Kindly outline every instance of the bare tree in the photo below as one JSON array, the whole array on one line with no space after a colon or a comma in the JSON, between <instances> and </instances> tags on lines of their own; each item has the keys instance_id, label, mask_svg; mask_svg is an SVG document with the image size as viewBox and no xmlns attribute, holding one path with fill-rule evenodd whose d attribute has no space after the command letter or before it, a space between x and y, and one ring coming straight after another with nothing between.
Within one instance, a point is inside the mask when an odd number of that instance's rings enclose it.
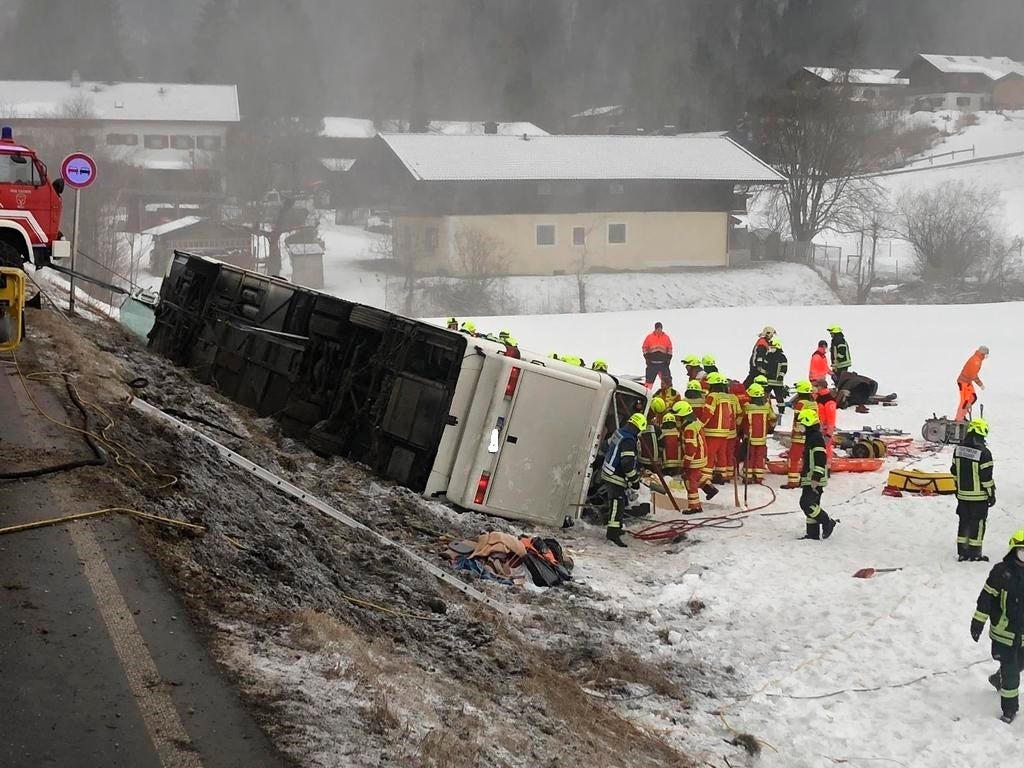
<instances>
[{"instance_id":1,"label":"bare tree","mask_svg":"<svg viewBox=\"0 0 1024 768\"><path fill-rule=\"evenodd\" d=\"M435 301L447 308L446 311L455 314L484 314L493 311L506 303L503 293L503 281L509 257L508 249L502 241L478 228L468 227L459 230L454 237L456 265L459 277L436 284L433 288Z\"/></svg>"},{"instance_id":2,"label":"bare tree","mask_svg":"<svg viewBox=\"0 0 1024 768\"><path fill-rule=\"evenodd\" d=\"M894 212L890 198L881 187L874 189L874 194L867 194L860 196L860 205L850 213L848 234L858 234L860 247L855 280L855 303L865 304L875 281L876 271L876 260L880 239L891 237L895 234Z\"/></svg>"},{"instance_id":3,"label":"bare tree","mask_svg":"<svg viewBox=\"0 0 1024 768\"><path fill-rule=\"evenodd\" d=\"M863 161L865 139L870 129L871 117L858 109L843 95L841 88L801 88L777 93L764 99L760 106L762 131L758 149L773 166L786 176L786 183L780 187L792 235L797 244L799 253L806 253L814 237L824 230L841 224L857 207L866 183L860 176L865 170Z\"/></svg>"},{"instance_id":4,"label":"bare tree","mask_svg":"<svg viewBox=\"0 0 1024 768\"><path fill-rule=\"evenodd\" d=\"M1002 206L998 191L964 182L953 182L923 190L906 192L898 200L900 234L913 245L921 276L927 280L951 285L963 282L973 271L974 277L984 277L987 267L1007 263L1005 239L999 230L999 214Z\"/></svg>"}]
</instances>

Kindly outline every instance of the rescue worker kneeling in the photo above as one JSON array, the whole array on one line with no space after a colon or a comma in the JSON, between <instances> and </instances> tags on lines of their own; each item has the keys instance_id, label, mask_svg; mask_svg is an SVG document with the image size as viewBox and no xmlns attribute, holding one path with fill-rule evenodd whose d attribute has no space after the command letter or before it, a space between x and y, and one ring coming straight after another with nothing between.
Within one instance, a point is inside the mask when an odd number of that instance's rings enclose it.
<instances>
[{"instance_id":1,"label":"rescue worker kneeling","mask_svg":"<svg viewBox=\"0 0 1024 768\"><path fill-rule=\"evenodd\" d=\"M797 417L804 430L804 438L802 468L800 482L802 489L799 505L806 518L806 532L802 539L817 540L830 537L839 520L834 520L821 508L821 500L829 475L824 439L821 432L818 413L816 409L806 408L799 412Z\"/></svg>"},{"instance_id":2,"label":"rescue worker kneeling","mask_svg":"<svg viewBox=\"0 0 1024 768\"><path fill-rule=\"evenodd\" d=\"M621 516L627 502L627 487L638 488L640 483L637 459L637 440L639 433L647 429L647 419L643 414L635 413L629 417L628 421L615 432L609 440L602 467L601 478L609 503L609 514L606 531L606 538L622 548L628 546L622 539L623 534Z\"/></svg>"}]
</instances>

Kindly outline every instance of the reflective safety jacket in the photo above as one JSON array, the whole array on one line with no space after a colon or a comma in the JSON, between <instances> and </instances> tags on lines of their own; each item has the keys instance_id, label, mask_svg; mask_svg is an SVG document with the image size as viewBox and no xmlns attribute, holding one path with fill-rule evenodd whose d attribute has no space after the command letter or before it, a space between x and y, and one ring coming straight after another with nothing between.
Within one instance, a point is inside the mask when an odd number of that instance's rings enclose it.
<instances>
[{"instance_id":1,"label":"reflective safety jacket","mask_svg":"<svg viewBox=\"0 0 1024 768\"><path fill-rule=\"evenodd\" d=\"M968 434L954 450L954 456L950 471L956 479L956 496L958 500L987 502L996 491L993 476L993 458L983 439L973 434Z\"/></svg>"},{"instance_id":2,"label":"reflective safety jacket","mask_svg":"<svg viewBox=\"0 0 1024 768\"><path fill-rule=\"evenodd\" d=\"M852 366L852 359L848 344L843 334L839 333L832 336L830 348L830 358L832 368L836 375L846 371Z\"/></svg>"},{"instance_id":3,"label":"reflective safety jacket","mask_svg":"<svg viewBox=\"0 0 1024 768\"><path fill-rule=\"evenodd\" d=\"M835 397L829 389L823 389L818 392L816 399L821 427L824 436L827 438L831 437L835 432L837 419L837 402Z\"/></svg>"},{"instance_id":4,"label":"reflective safety jacket","mask_svg":"<svg viewBox=\"0 0 1024 768\"><path fill-rule=\"evenodd\" d=\"M662 459L661 466L666 470L677 470L682 466L683 452L683 437L678 427L674 426L664 427L661 436L661 451Z\"/></svg>"},{"instance_id":5,"label":"reflective safety jacket","mask_svg":"<svg viewBox=\"0 0 1024 768\"><path fill-rule=\"evenodd\" d=\"M766 445L769 430L774 428L776 417L770 405L766 402L757 403L752 400L743 406L740 428L744 436L750 445Z\"/></svg>"},{"instance_id":6,"label":"reflective safety jacket","mask_svg":"<svg viewBox=\"0 0 1024 768\"><path fill-rule=\"evenodd\" d=\"M644 358L650 362L666 362L672 357L673 351L673 346L670 337L662 331L655 330L645 337L642 347L642 351Z\"/></svg>"},{"instance_id":7,"label":"reflective safety jacket","mask_svg":"<svg viewBox=\"0 0 1024 768\"><path fill-rule=\"evenodd\" d=\"M800 482L801 486L810 486L812 482L816 482L823 487L827 484L829 475L825 442L820 428L813 427L805 432L805 441L803 447L803 456Z\"/></svg>"},{"instance_id":8,"label":"reflective safety jacket","mask_svg":"<svg viewBox=\"0 0 1024 768\"><path fill-rule=\"evenodd\" d=\"M766 370L765 375L768 380L768 386L783 386L785 378L788 372L788 360L782 349L772 348L768 353L766 359Z\"/></svg>"},{"instance_id":9,"label":"reflective safety jacket","mask_svg":"<svg viewBox=\"0 0 1024 768\"><path fill-rule=\"evenodd\" d=\"M957 379L957 384L980 384L982 383L979 377L981 368L985 358L981 353L975 352L967 361L964 365Z\"/></svg>"},{"instance_id":10,"label":"reflective safety jacket","mask_svg":"<svg viewBox=\"0 0 1024 768\"><path fill-rule=\"evenodd\" d=\"M601 475L603 481L617 485L624 486L636 479L638 475L637 466L637 432L634 426L622 426L609 439L604 458Z\"/></svg>"},{"instance_id":11,"label":"reflective safety jacket","mask_svg":"<svg viewBox=\"0 0 1024 768\"><path fill-rule=\"evenodd\" d=\"M649 423L646 429L638 434L637 439L637 457L640 464L644 467L649 467L660 464L662 460L661 449L661 428L654 424Z\"/></svg>"},{"instance_id":12,"label":"reflective safety jacket","mask_svg":"<svg viewBox=\"0 0 1024 768\"><path fill-rule=\"evenodd\" d=\"M767 375L767 357L772 348L770 342L762 336L759 336L752 350L749 363L749 370L752 372Z\"/></svg>"},{"instance_id":13,"label":"reflective safety jacket","mask_svg":"<svg viewBox=\"0 0 1024 768\"><path fill-rule=\"evenodd\" d=\"M797 418L801 410L809 408L818 411L818 405L811 394L800 394L795 398L793 406L793 422L791 436L793 444L803 444L805 429Z\"/></svg>"},{"instance_id":14,"label":"reflective safety jacket","mask_svg":"<svg viewBox=\"0 0 1024 768\"><path fill-rule=\"evenodd\" d=\"M740 408L739 402L735 395L728 392L721 392L711 391L706 398L707 418L704 431L705 437L726 438L735 438L737 434L736 430Z\"/></svg>"},{"instance_id":15,"label":"reflective safety jacket","mask_svg":"<svg viewBox=\"0 0 1024 768\"><path fill-rule=\"evenodd\" d=\"M983 624L987 621L991 624L989 634L993 642L1004 646L1021 648L1024 629L1024 567L1016 562L1016 552L1012 548L1000 563L993 567L978 598L976 611L972 619Z\"/></svg>"},{"instance_id":16,"label":"reflective safety jacket","mask_svg":"<svg viewBox=\"0 0 1024 768\"><path fill-rule=\"evenodd\" d=\"M706 442L703 427L700 421L695 418L686 422L682 431L683 441L683 470L706 468L708 463Z\"/></svg>"},{"instance_id":17,"label":"reflective safety jacket","mask_svg":"<svg viewBox=\"0 0 1024 768\"><path fill-rule=\"evenodd\" d=\"M819 347L811 356L809 364L809 380L813 383L826 378L832 371L825 354Z\"/></svg>"},{"instance_id":18,"label":"reflective safety jacket","mask_svg":"<svg viewBox=\"0 0 1024 768\"><path fill-rule=\"evenodd\" d=\"M698 393L694 392L691 396L689 392L685 400L690 404L697 419L703 423L707 420L706 395L702 393Z\"/></svg>"},{"instance_id":19,"label":"reflective safety jacket","mask_svg":"<svg viewBox=\"0 0 1024 768\"><path fill-rule=\"evenodd\" d=\"M661 397L666 404L666 411L671 411L673 405L681 400L682 396L679 391L671 387L666 387L658 392L656 396Z\"/></svg>"}]
</instances>

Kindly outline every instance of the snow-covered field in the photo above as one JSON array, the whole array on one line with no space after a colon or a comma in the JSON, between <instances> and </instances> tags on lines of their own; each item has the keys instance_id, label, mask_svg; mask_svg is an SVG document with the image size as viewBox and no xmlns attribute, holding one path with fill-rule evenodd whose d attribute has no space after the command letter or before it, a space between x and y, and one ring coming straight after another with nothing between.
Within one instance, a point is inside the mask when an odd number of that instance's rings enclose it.
<instances>
[{"instance_id":1,"label":"snow-covered field","mask_svg":"<svg viewBox=\"0 0 1024 768\"><path fill-rule=\"evenodd\" d=\"M995 669L986 635L975 645L968 632L975 601L990 564L955 562L955 502L948 497L882 497L886 474L882 473L834 476L824 496L825 508L842 522L830 541L796 541L804 529L795 491L782 491L767 512L790 514L748 517L741 529L698 532L695 543L670 556L659 546L636 542L622 551L589 537L577 558L577 578L635 612L638 622L623 625L621 641L646 656L686 658L735 667L735 678L713 697L696 695L695 723L674 724L671 713L631 702L627 714L718 766L732 748L722 743L735 730L755 734L766 743L759 765L786 768L834 766L978 766L989 755L1014 755L1022 726L999 723L999 699L984 678ZM641 371L640 343L656 319L663 321L679 353L714 353L727 374L743 376L750 347L763 324L775 325L789 352L791 379L799 378L826 325L842 324L852 348L855 369L879 380L882 392L899 392L899 408L873 408L869 415L840 412L839 427L885 424L918 435L924 417L952 413L956 403L955 379L963 362L980 343L993 350L981 374L988 387L980 393L991 428L999 503L991 511L985 551L996 561L1003 555L1009 534L1024 526L1024 396L1016 377L1022 373L1017 326L1024 305L977 306L757 308L688 310L538 317L474 318L482 329L510 328L525 348L605 357L615 372ZM950 448L935 457L901 463L928 469L949 468ZM903 569L862 581L851 574L864 567ZM731 494L725 493L704 508L711 514L732 510ZM705 602L706 608L693 618L686 609L691 597ZM765 489L751 489L751 504L769 500Z\"/></svg>"}]
</instances>

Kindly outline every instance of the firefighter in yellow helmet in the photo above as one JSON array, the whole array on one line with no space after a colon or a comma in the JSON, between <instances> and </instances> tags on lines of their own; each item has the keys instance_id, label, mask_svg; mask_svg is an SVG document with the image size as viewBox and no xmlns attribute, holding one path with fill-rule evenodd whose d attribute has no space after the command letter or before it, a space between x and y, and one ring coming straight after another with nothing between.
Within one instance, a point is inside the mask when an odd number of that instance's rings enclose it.
<instances>
[{"instance_id":1,"label":"firefighter in yellow helmet","mask_svg":"<svg viewBox=\"0 0 1024 768\"><path fill-rule=\"evenodd\" d=\"M606 538L619 547L627 547L622 538L623 533L621 516L627 502L627 487L638 488L640 483L639 465L637 459L637 443L638 435L647 428L647 419L642 413L635 413L609 438L602 465L601 478L609 503L609 513L606 530Z\"/></svg>"},{"instance_id":2,"label":"firefighter in yellow helmet","mask_svg":"<svg viewBox=\"0 0 1024 768\"><path fill-rule=\"evenodd\" d=\"M987 680L999 691L1003 722L1012 723L1017 715L1019 702L1020 673L1024 660L1024 528L1011 535L1008 553L992 569L977 600L976 610L972 618L970 633L976 643L979 639L986 623L990 624L991 654L1000 664L1000 669Z\"/></svg>"},{"instance_id":3,"label":"firefighter in yellow helmet","mask_svg":"<svg viewBox=\"0 0 1024 768\"><path fill-rule=\"evenodd\" d=\"M982 554L983 545L989 508L994 505L996 499L993 472L994 464L992 454L985 443L990 429L985 420L979 418L969 421L964 439L955 449L950 471L954 475L956 487L958 525L957 538L958 561L987 561L988 557Z\"/></svg>"},{"instance_id":4,"label":"firefighter in yellow helmet","mask_svg":"<svg viewBox=\"0 0 1024 768\"><path fill-rule=\"evenodd\" d=\"M821 507L822 496L829 476L824 438L821 431L817 409L805 408L798 412L797 418L804 430L804 439L802 465L800 480L802 491L799 504L806 517L806 532L802 539L813 540L828 539L839 521L831 518Z\"/></svg>"},{"instance_id":5,"label":"firefighter in yellow helmet","mask_svg":"<svg viewBox=\"0 0 1024 768\"><path fill-rule=\"evenodd\" d=\"M791 443L789 451L787 481L782 487L786 489L795 489L801 487L800 475L804 444L804 436L805 430L799 418L800 412L805 409L812 409L816 411L818 407L811 382L803 379L795 384L796 393L791 400L793 407L794 415L791 434Z\"/></svg>"}]
</instances>

